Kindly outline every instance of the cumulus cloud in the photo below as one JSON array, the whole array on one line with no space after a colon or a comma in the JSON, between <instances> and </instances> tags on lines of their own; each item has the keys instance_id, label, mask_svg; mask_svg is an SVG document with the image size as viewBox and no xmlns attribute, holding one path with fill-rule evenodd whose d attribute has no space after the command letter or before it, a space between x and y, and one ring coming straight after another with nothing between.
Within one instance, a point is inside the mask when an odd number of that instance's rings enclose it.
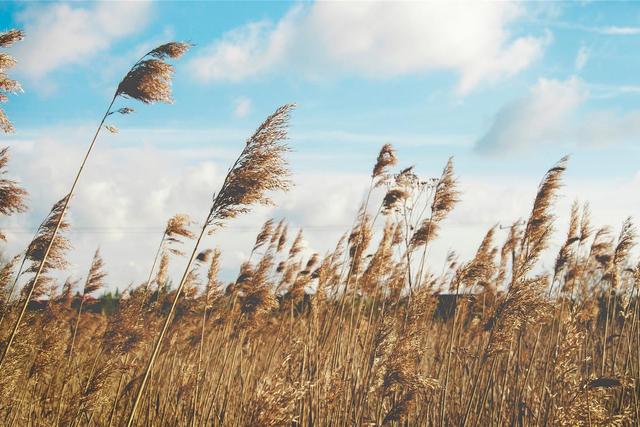
<instances>
[{"instance_id":1,"label":"cumulus cloud","mask_svg":"<svg viewBox=\"0 0 640 427\"><path fill-rule=\"evenodd\" d=\"M28 6L16 15L16 20L23 28L27 36L24 41L16 45L14 53L18 61L17 70L36 80L44 78L49 73L67 65L81 63L90 59L109 48L112 43L121 38L132 34L144 28L148 21L151 9L150 2L101 2L90 5L79 3L53 3Z\"/></svg>"},{"instance_id":2,"label":"cumulus cloud","mask_svg":"<svg viewBox=\"0 0 640 427\"><path fill-rule=\"evenodd\" d=\"M588 92L583 82L577 78L573 77L565 81L542 79L531 89L528 95L505 106L498 111L488 132L477 142L476 149L481 152L497 153L550 143L564 131L566 122L574 112L576 108L586 100Z\"/></svg>"},{"instance_id":3,"label":"cumulus cloud","mask_svg":"<svg viewBox=\"0 0 640 427\"><path fill-rule=\"evenodd\" d=\"M587 83L575 76L565 80L541 79L532 87L527 95L503 106L495 115L488 130L476 143L475 148L477 152L488 154L496 154L525 151L535 148L541 149L552 145L566 148L577 147L592 147L625 146L636 144L640 133L640 110L623 111L588 109L588 101L590 97L590 89Z\"/></svg>"},{"instance_id":4,"label":"cumulus cloud","mask_svg":"<svg viewBox=\"0 0 640 427\"><path fill-rule=\"evenodd\" d=\"M233 30L214 42L189 64L192 72L200 81L236 81L277 71L294 70L312 78L318 78L337 73L364 75L373 78L384 78L423 73L432 70L452 70L460 76L458 90L462 93L468 92L482 82L490 82L515 74L527 67L540 56L549 40L550 35L513 37L507 29L525 14L521 5L502 2L443 3L429 2L396 3L388 2L317 2L309 6L295 5L277 24L265 21L251 23Z\"/></svg>"}]
</instances>

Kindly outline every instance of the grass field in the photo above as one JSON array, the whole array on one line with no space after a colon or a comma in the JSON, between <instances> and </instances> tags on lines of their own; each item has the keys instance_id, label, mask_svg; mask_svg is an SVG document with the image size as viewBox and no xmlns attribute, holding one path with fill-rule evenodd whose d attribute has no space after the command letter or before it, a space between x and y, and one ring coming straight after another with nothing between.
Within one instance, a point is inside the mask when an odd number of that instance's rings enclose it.
<instances>
[{"instance_id":1,"label":"grass field","mask_svg":"<svg viewBox=\"0 0 640 427\"><path fill-rule=\"evenodd\" d=\"M83 281L59 283L58 277L67 269L68 231L73 226L64 219L84 167L84 160L70 189L51 210L28 247L4 265L0 274L1 303L0 424L8 426L61 426L332 425L571 425L634 425L640 417L640 304L640 269L630 253L636 242L635 227L629 219L617 230L591 225L588 206L574 205L553 271L542 271L539 261L546 253L554 229L555 201L569 160L563 158L543 175L527 219L489 229L472 259L462 260L452 253L444 266L431 264L428 252L460 198L452 159L435 180L418 177L411 168L399 169L394 148L385 144L373 165L369 193L352 225L330 253L307 255L302 249L302 231L289 230L286 220L270 220L262 226L250 255L231 284L218 279L220 251L202 247L199 241L259 204L270 204L269 194L287 190L292 182L285 156L289 148L287 129L293 104L280 107L242 144L221 188L210 189L214 195L205 221L196 222L181 214L170 217L145 282L130 287L106 310L101 304L106 268L98 251ZM191 46L170 42L151 51L134 65L118 86L112 99L146 104L170 100L171 60L179 58ZM25 190L12 180L8 149L0 154L0 214L9 215L25 210ZM97 140L111 114L131 114L130 108L114 109L112 101L88 147L86 162ZM168 278L168 265L187 261L182 277ZM22 37L19 31L0 35L3 48ZM10 121L2 114L3 128L10 131ZM17 89L5 81L6 93Z\"/></svg>"}]
</instances>

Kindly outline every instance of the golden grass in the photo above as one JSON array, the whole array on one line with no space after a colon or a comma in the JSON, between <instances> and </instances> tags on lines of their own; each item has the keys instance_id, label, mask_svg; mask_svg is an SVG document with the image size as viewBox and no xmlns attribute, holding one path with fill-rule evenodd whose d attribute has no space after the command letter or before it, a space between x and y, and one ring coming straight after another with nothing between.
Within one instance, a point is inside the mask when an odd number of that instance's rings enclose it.
<instances>
[{"instance_id":1,"label":"golden grass","mask_svg":"<svg viewBox=\"0 0 640 427\"><path fill-rule=\"evenodd\" d=\"M639 329L639 270L628 257L636 238L629 220L615 239L605 232L592 233L587 209L580 217L578 206L573 207L570 227L552 273L537 272L534 267L551 234L553 204L565 166L565 159L544 176L527 223L506 229L504 244L496 243L499 230L491 227L471 261L461 262L452 257L440 275L434 275L420 250L431 238L414 237L424 231L421 224L442 223L458 198L451 162L437 181L406 180L406 173L390 174L382 192L400 188L407 194L389 210L388 198L383 197L376 219L387 222L380 237L373 234L373 219L361 211L349 236L323 257L302 255L300 232L289 242L287 224L267 221L259 232L251 256L234 282L225 287L216 279L221 252L199 249L195 243L179 292L166 290L168 257L185 255L173 247L194 240L190 219L180 214L169 221L157 253L163 253L156 279L128 290L114 313L99 313L86 296L100 288L105 272L97 252L79 298L71 297L69 284L60 291L50 285L44 302L29 310L2 371L0 415L5 425L123 425L130 419L132 425L497 425L631 425L638 417ZM16 320L22 298L6 299L6 319ZM199 235L222 224L213 207ZM54 224L59 205L45 222L34 243ZM410 266L424 269L424 280L414 273L409 290ZM212 204L236 214L245 212L214 200ZM260 202L260 192L248 199L217 193L221 197ZM1 333L5 344L12 322L3 322ZM2 288L9 289L13 275L4 271ZM53 260L63 260L64 244ZM418 202L427 206L420 215Z\"/></svg>"},{"instance_id":2,"label":"golden grass","mask_svg":"<svg viewBox=\"0 0 640 427\"><path fill-rule=\"evenodd\" d=\"M0 424L8 426L139 426L416 425L579 425L634 425L640 417L640 303L640 268L630 257L637 238L630 218L615 239L607 229L592 230L588 207L573 206L567 235L551 272L540 271L538 260L548 248L555 216L554 205L568 159L553 165L541 182L528 219L506 228L491 227L471 260L462 261L452 252L443 268L431 265L427 252L461 197L451 158L438 179L422 179L410 168L393 172L398 160L391 144L383 146L372 171L370 188L350 231L326 255L304 253L302 229L292 238L285 220L265 222L236 280L225 286L217 279L222 252L200 247L201 239L258 204L271 204L269 193L289 189L287 130L291 104L277 109L245 143L195 233L192 219L180 214L168 220L145 282L129 288L112 310L90 297L101 289L106 272L98 250L77 296L73 296L77 282L56 283L52 271L64 271L69 243L63 232L70 227L64 217L85 163L108 116L133 112L129 107L112 110L116 98L130 98L146 103L171 101L169 85L173 68L163 60L180 56L190 45L170 42L149 52L132 68L119 85L91 143L69 193L54 206L29 246L0 270L1 309ZM15 181L0 179L0 215L23 211L25 192ZM168 266L173 257L189 257L175 291L168 288ZM1 150L0 173L4 175L9 153Z\"/></svg>"}]
</instances>

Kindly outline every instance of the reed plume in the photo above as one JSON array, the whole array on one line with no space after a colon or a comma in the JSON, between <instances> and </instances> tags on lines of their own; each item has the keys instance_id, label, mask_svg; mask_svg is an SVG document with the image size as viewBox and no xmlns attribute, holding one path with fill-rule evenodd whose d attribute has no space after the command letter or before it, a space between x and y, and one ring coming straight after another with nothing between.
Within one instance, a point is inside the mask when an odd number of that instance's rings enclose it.
<instances>
[{"instance_id":1,"label":"reed plume","mask_svg":"<svg viewBox=\"0 0 640 427\"><path fill-rule=\"evenodd\" d=\"M391 188L386 194L383 200L383 213L388 214L394 210L398 209L398 205L402 202L409 197L409 193L401 188Z\"/></svg>"},{"instance_id":2,"label":"reed plume","mask_svg":"<svg viewBox=\"0 0 640 427\"><path fill-rule=\"evenodd\" d=\"M561 179L563 174L566 170L566 164L569 157L564 157L547 172L539 186L531 213L525 227L522 239L520 243L520 255L516 266L514 266L514 279L521 277L531 270L539 258L541 253L547 247L553 228L553 224L555 216L552 212L551 207L557 196L557 192L561 185Z\"/></svg>"},{"instance_id":3,"label":"reed plume","mask_svg":"<svg viewBox=\"0 0 640 427\"><path fill-rule=\"evenodd\" d=\"M47 291L47 286L53 285L53 279L45 275L53 270L67 268L66 252L71 248L69 241L63 236L56 233L61 230L66 230L70 227L63 217L64 209L68 202L69 196L67 196L55 204L48 215L39 228L34 238L29 245L25 254L25 260L31 262L25 273L35 273L22 290L22 305L11 332L4 344L2 356L0 360L0 368L2 367L10 350L25 314L29 303L33 297L39 297ZM44 276L38 281L42 273Z\"/></svg>"},{"instance_id":4,"label":"reed plume","mask_svg":"<svg viewBox=\"0 0 640 427\"><path fill-rule=\"evenodd\" d=\"M214 303L221 295L220 283L218 277L220 266L221 251L218 249L214 249L211 255L210 264L207 273L207 279L204 297L205 297L206 309L211 308Z\"/></svg>"},{"instance_id":5,"label":"reed plume","mask_svg":"<svg viewBox=\"0 0 640 427\"><path fill-rule=\"evenodd\" d=\"M629 257L631 249L636 245L637 234L631 218L629 217L624 221L615 247L613 252L613 256L611 260L611 266L614 270L612 273L612 287L616 288L620 282L619 275L620 270L625 267Z\"/></svg>"},{"instance_id":6,"label":"reed plume","mask_svg":"<svg viewBox=\"0 0 640 427\"><path fill-rule=\"evenodd\" d=\"M429 241L437 236L438 225L453 209L459 200L459 192L457 189L457 181L454 176L453 165L453 159L449 158L440 178L437 182L431 206L431 213L430 217L424 220L419 228L414 233L412 237L412 247L416 248L420 246L425 246Z\"/></svg>"},{"instance_id":7,"label":"reed plume","mask_svg":"<svg viewBox=\"0 0 640 427\"><path fill-rule=\"evenodd\" d=\"M357 222L348 238L349 250L349 255L351 259L350 268L348 275L349 278L356 276L361 270L365 251L366 251L373 237L373 220L366 212L364 205L359 212ZM347 280L347 285L349 285L349 280Z\"/></svg>"},{"instance_id":8,"label":"reed plume","mask_svg":"<svg viewBox=\"0 0 640 427\"><path fill-rule=\"evenodd\" d=\"M184 214L177 214L168 220L164 233L164 238L167 242L179 244L183 244L182 238L187 239L194 239L194 233L188 228L194 223L188 215ZM177 255L184 255L184 253L172 247L170 251Z\"/></svg>"},{"instance_id":9,"label":"reed plume","mask_svg":"<svg viewBox=\"0 0 640 427\"><path fill-rule=\"evenodd\" d=\"M4 317L5 312L9 303L11 296L11 292L9 289L9 284L12 280L16 273L15 268L22 254L18 254L8 261L4 265L0 271L0 315Z\"/></svg>"},{"instance_id":10,"label":"reed plume","mask_svg":"<svg viewBox=\"0 0 640 427\"><path fill-rule=\"evenodd\" d=\"M510 236L503 249L503 254L512 253L512 273L511 282L506 293L499 298L493 312L485 324L485 329L490 331L490 336L482 356L480 367L481 373L486 361L492 356L494 357L490 373L491 376L496 365L496 354L507 350L511 343L514 331L520 331L527 325L541 321L549 313L549 304L543 292L550 284L547 276L541 275L529 278L527 274L533 267L548 244L553 228L554 217L551 208L561 182L561 178L566 169L568 157L564 157L547 171L538 188L531 213L521 236L518 235L516 225L512 226ZM479 375L474 382L461 425L467 425L479 382Z\"/></svg>"},{"instance_id":11,"label":"reed plume","mask_svg":"<svg viewBox=\"0 0 640 427\"><path fill-rule=\"evenodd\" d=\"M180 256L184 255L178 245L184 244L183 239L193 239L194 235L189 227L195 222L186 214L176 214L168 220L158 247L146 282L144 288L145 295L148 294L152 281L154 271L160 257L160 265L155 280L158 290L165 284L167 277L167 271L169 263L169 256L167 252ZM146 295L142 301L143 305L146 301Z\"/></svg>"},{"instance_id":12,"label":"reed plume","mask_svg":"<svg viewBox=\"0 0 640 427\"><path fill-rule=\"evenodd\" d=\"M96 249L84 286L82 294L84 299L94 293L103 288L104 284L104 280L107 274L104 270L104 262L99 249Z\"/></svg>"},{"instance_id":13,"label":"reed plume","mask_svg":"<svg viewBox=\"0 0 640 427\"><path fill-rule=\"evenodd\" d=\"M277 232L277 229L274 230L274 220L271 218L266 221L263 225L259 233L256 238L253 249L252 250L252 254L261 247L271 240L272 236Z\"/></svg>"},{"instance_id":14,"label":"reed plume","mask_svg":"<svg viewBox=\"0 0 640 427\"><path fill-rule=\"evenodd\" d=\"M388 177L387 174L389 167L394 166L397 162L397 158L394 150L391 144L384 144L379 153L375 164L372 173L372 178L377 180L378 184L381 184Z\"/></svg>"},{"instance_id":15,"label":"reed plume","mask_svg":"<svg viewBox=\"0 0 640 427\"><path fill-rule=\"evenodd\" d=\"M163 287L166 284L168 276L169 256L167 253L163 253L161 257L157 273L154 280L159 289Z\"/></svg>"},{"instance_id":16,"label":"reed plume","mask_svg":"<svg viewBox=\"0 0 640 427\"><path fill-rule=\"evenodd\" d=\"M574 243L579 242L581 239L578 228L580 224L579 213L579 207L577 202L574 202L571 209L569 226L566 238L556 258L554 269L554 274L552 282L552 286L569 261L575 257L575 254L573 249Z\"/></svg>"},{"instance_id":17,"label":"reed plume","mask_svg":"<svg viewBox=\"0 0 640 427\"><path fill-rule=\"evenodd\" d=\"M69 370L73 359L77 336L78 331L83 308L85 303L92 294L103 288L104 284L104 280L107 274L104 270L104 263L99 250L100 249L96 249L93 259L83 286L80 303L77 314L69 347L66 367L65 372ZM62 401L65 395L67 388L65 383L61 392L60 401Z\"/></svg>"},{"instance_id":18,"label":"reed plume","mask_svg":"<svg viewBox=\"0 0 640 427\"><path fill-rule=\"evenodd\" d=\"M0 215L10 215L17 213L24 212L27 208L25 200L28 194L16 181L6 178L5 176L7 172L6 168L9 160L8 146L0 150ZM6 240L5 236L0 229L0 240ZM1 109L0 114L2 114Z\"/></svg>"},{"instance_id":19,"label":"reed plume","mask_svg":"<svg viewBox=\"0 0 640 427\"><path fill-rule=\"evenodd\" d=\"M17 93L23 91L19 82L8 77L6 73L6 70L15 66L16 62L14 58L8 54L0 52L0 103L4 103L8 101L8 95ZM24 33L20 30L13 29L4 32L0 32L0 48L8 48L14 43L24 38ZM0 107L0 130L6 133L11 133L15 130L13 125L7 117L5 112Z\"/></svg>"},{"instance_id":20,"label":"reed plume","mask_svg":"<svg viewBox=\"0 0 640 427\"><path fill-rule=\"evenodd\" d=\"M289 250L288 258L291 259L296 257L302 251L303 247L303 233L302 229L300 229L297 234Z\"/></svg>"},{"instance_id":21,"label":"reed plume","mask_svg":"<svg viewBox=\"0 0 640 427\"><path fill-rule=\"evenodd\" d=\"M146 54L134 65L120 83L116 91L115 97L121 96L127 98L135 99L148 104L160 102L167 103L171 103L173 100L171 96L171 81L174 70L173 66L164 61L169 58L176 59L182 56L192 45L188 43L180 42L170 42L157 47ZM122 114L127 114L131 112L130 108L117 110Z\"/></svg>"},{"instance_id":22,"label":"reed plume","mask_svg":"<svg viewBox=\"0 0 640 427\"><path fill-rule=\"evenodd\" d=\"M167 58L178 58L191 46L187 43L172 42L160 46L146 53L131 69L119 84L105 113L102 118L77 172L70 189L63 201L57 221L51 230L49 242L43 247L41 260L33 278L32 290L36 288L47 263L55 240L64 218L70 199L74 194L83 170L107 118L116 112L123 114L129 114L132 110L127 107L112 111L115 102L119 97L136 99L144 103L165 102L170 102L170 84L173 67L163 61ZM14 334L13 332L5 345L4 353L0 363L1 369L5 357L13 341ZM32 294L31 290L25 299L23 313L26 309ZM15 328L16 332L23 317L19 316Z\"/></svg>"},{"instance_id":23,"label":"reed plume","mask_svg":"<svg viewBox=\"0 0 640 427\"><path fill-rule=\"evenodd\" d=\"M43 223L39 228L34 238L28 246L25 256L27 260L31 263L24 273L39 273L45 275L52 270L63 270L69 266L66 256L71 247L69 240L61 234L54 235L54 230L58 229L58 233L68 231L70 225L65 219L61 219L63 215L63 207L67 202L68 197L65 197L54 204L49 214ZM22 291L23 295L27 295L25 302L31 300L32 297L38 298L46 292L46 286L52 282L52 278L44 276L40 282L36 282L36 276L34 276ZM49 255L43 264L42 260L47 249L49 250Z\"/></svg>"},{"instance_id":24,"label":"reed plume","mask_svg":"<svg viewBox=\"0 0 640 427\"><path fill-rule=\"evenodd\" d=\"M433 197L430 208L431 208L430 216L422 221L421 225L414 233L410 240L411 250L415 250L419 247L423 247L423 251L415 281L415 286L420 286L423 282L428 243L437 236L439 224L453 209L458 202L460 194L457 187L457 181L454 175L453 163L453 159L450 157L440 177L436 182Z\"/></svg>"}]
</instances>

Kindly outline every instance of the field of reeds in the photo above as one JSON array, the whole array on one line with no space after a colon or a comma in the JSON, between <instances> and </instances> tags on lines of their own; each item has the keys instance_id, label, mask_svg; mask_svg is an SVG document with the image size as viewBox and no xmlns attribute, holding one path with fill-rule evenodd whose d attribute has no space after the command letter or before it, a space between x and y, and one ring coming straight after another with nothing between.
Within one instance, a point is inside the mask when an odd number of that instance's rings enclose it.
<instances>
[{"instance_id":1,"label":"field of reeds","mask_svg":"<svg viewBox=\"0 0 640 427\"><path fill-rule=\"evenodd\" d=\"M197 221L171 211L146 280L114 298L101 297L107 270L98 250L83 280L59 282L67 266L69 224L65 218L86 162L102 131L117 131L109 122L111 115L134 113L129 103L147 104L170 101L171 61L185 53L190 45L172 42L155 48L137 62L118 85L67 194L61 195L27 247L1 266L0 279L0 424L7 426L111 426L444 425L473 426L500 425L636 425L640 416L640 304L640 266L631 256L637 238L630 218L617 230L591 224L588 206L573 205L568 230L555 230L564 237L552 272L540 268L554 231L555 207L568 159L562 159L543 175L527 219L489 229L470 261L449 257L444 267L431 264L428 252L461 197L451 159L437 178L419 178L412 168L399 169L394 148L386 144L373 162L369 192L352 225L329 253L308 255L302 249L302 231L291 230L285 220L268 220L259 231L250 255L231 284L217 278L221 252L204 247L200 241L258 204L271 204L270 193L287 190L292 182L285 156L289 148L287 129L293 104L277 108L238 149L238 155L220 188L213 188L210 209ZM9 150L0 151L0 213L4 216L24 211L26 192L11 176ZM3 73L13 62L4 52L0 62L3 93L15 92L20 86ZM23 36L18 30L0 34L0 47L8 47ZM181 277L167 277L170 263L186 265ZM13 130L4 112L0 116L3 131Z\"/></svg>"}]
</instances>

